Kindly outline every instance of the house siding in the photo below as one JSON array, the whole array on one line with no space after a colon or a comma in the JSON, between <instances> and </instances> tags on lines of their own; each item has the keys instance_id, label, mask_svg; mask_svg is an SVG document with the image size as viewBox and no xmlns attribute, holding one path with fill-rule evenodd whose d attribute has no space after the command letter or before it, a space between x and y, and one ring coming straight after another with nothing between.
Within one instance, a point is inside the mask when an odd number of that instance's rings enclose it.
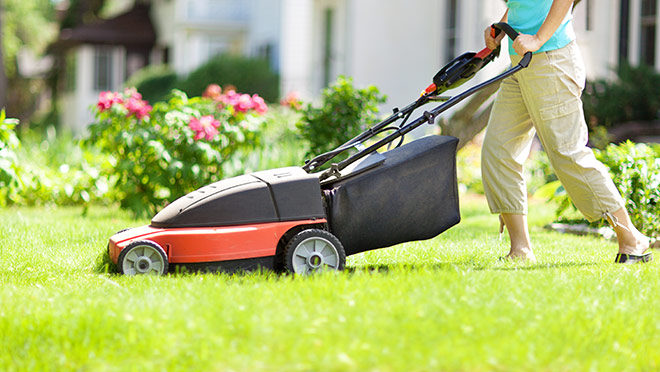
<instances>
[{"instance_id":1,"label":"house siding","mask_svg":"<svg viewBox=\"0 0 660 372\"><path fill-rule=\"evenodd\" d=\"M157 35L156 49L151 55L151 63L160 62L167 49L172 68L179 74L187 74L217 53L226 52L269 58L272 66L280 73L282 95L296 90L305 101L318 98L326 82L333 81L340 75L351 76L358 86L375 85L388 97L387 107L406 105L429 83L433 74L455 56L467 51L477 51L483 48L483 29L489 24L499 20L505 9L504 1L482 0L467 0L453 1L457 5L454 34L448 27L452 0L153 0L151 9L153 22ZM621 0L584 0L574 11L574 25L585 61L588 79L615 77L613 69L619 62ZM630 5L627 50L628 60L635 65L640 62L641 26L641 0L627 0ZM99 94L79 85L72 100L68 94L65 110L86 110L91 97L96 98ZM506 52L469 83L476 84L504 70L509 63ZM78 84L88 83L93 73L80 61L76 80ZM655 67L660 70L660 30L656 19ZM75 119L74 128L84 127L83 114L68 115L65 123ZM89 52L84 48L80 49L81 56ZM119 59L117 68L126 68ZM591 5L587 14L587 1Z\"/></svg>"}]
</instances>

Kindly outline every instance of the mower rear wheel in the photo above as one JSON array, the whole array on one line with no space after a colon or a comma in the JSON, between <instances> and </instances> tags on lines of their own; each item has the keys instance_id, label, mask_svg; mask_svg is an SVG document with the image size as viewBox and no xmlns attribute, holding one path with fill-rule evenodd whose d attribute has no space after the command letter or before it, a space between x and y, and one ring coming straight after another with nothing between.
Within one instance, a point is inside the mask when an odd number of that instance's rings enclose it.
<instances>
[{"instance_id":1,"label":"mower rear wheel","mask_svg":"<svg viewBox=\"0 0 660 372\"><path fill-rule=\"evenodd\" d=\"M139 275L150 274L163 275L167 273L168 269L168 259L162 247L153 241L145 240L132 242L120 252L117 263L120 273L127 275Z\"/></svg>"},{"instance_id":2,"label":"mower rear wheel","mask_svg":"<svg viewBox=\"0 0 660 372\"><path fill-rule=\"evenodd\" d=\"M300 232L291 239L286 246L283 252L285 269L291 273L304 275L314 272L325 270L343 270L346 262L346 256L343 246L337 237L327 231L318 229L308 229Z\"/></svg>"}]
</instances>

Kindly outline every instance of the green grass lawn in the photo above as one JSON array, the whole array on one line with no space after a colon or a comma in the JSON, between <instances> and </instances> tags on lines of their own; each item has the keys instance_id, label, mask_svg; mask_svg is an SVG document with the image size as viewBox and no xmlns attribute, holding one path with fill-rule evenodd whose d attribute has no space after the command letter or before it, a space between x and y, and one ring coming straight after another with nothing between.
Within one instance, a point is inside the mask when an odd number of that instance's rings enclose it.
<instances>
[{"instance_id":1,"label":"green grass lawn","mask_svg":"<svg viewBox=\"0 0 660 372\"><path fill-rule=\"evenodd\" d=\"M660 307L660 283L657 264L626 266L612 264L617 245L602 239L559 235L541 228L552 219L553 207L533 202L530 219L538 264L528 265L497 261L507 250L506 240L498 240L498 218L487 213L485 201L472 197L461 199L463 222L433 240L411 243L349 257L346 271L305 277L280 276L272 273L167 275L163 277L125 277L97 272L108 237L118 229L149 223L131 220L128 214L114 209L92 208L84 218L76 208L5 208L0 213L0 371L333 371L648 371L660 369L660 329L654 310Z\"/></svg>"}]
</instances>

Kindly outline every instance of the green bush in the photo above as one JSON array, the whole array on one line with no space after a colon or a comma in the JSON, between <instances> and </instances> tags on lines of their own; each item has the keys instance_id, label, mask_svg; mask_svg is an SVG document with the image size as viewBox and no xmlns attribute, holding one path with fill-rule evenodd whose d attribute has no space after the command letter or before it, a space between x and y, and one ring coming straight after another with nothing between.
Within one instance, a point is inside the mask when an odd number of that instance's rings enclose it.
<instances>
[{"instance_id":1,"label":"green bush","mask_svg":"<svg viewBox=\"0 0 660 372\"><path fill-rule=\"evenodd\" d=\"M110 179L111 196L120 202L121 207L130 210L137 216L152 215L167 203L204 185L223 178L223 164L240 149L254 144L263 119L258 115L264 113L267 108L261 97L238 94L232 91L213 99L204 97L188 97L184 92L174 91L170 101L156 103L153 108L147 105L136 90L128 90L123 93L103 92L95 109L96 122L89 127L90 134L85 143L111 156L111 163L101 171Z\"/></svg>"},{"instance_id":2,"label":"green bush","mask_svg":"<svg viewBox=\"0 0 660 372\"><path fill-rule=\"evenodd\" d=\"M177 84L177 88L191 96L201 95L210 84L216 84L220 86L234 86L235 90L252 94L258 94L268 102L277 102L279 98L279 76L272 69L266 60L224 54L213 58L198 68Z\"/></svg>"},{"instance_id":3,"label":"green bush","mask_svg":"<svg viewBox=\"0 0 660 372\"><path fill-rule=\"evenodd\" d=\"M142 95L144 100L152 103L166 100L172 89L174 89L178 81L177 74L166 65L149 65L132 75L125 85L129 87L135 87Z\"/></svg>"},{"instance_id":4,"label":"green bush","mask_svg":"<svg viewBox=\"0 0 660 372\"><path fill-rule=\"evenodd\" d=\"M610 175L626 203L626 208L634 225L643 233L651 237L660 237L660 144L638 144L628 141L619 145L611 144L604 150L595 150L595 155L609 170ZM558 220L565 219L571 221L577 209L570 200L566 192L558 181L552 181L537 191L536 196L544 197L557 203L556 213ZM606 221L598 221L592 225L603 225ZM586 222L582 218L580 222Z\"/></svg>"},{"instance_id":5,"label":"green bush","mask_svg":"<svg viewBox=\"0 0 660 372\"><path fill-rule=\"evenodd\" d=\"M588 82L583 95L583 103L586 118L591 127L602 126L609 128L618 124L630 121L644 121L657 120L660 113L660 74L651 67L642 65L634 67L624 63L617 70L618 79L616 81L600 80Z\"/></svg>"},{"instance_id":6,"label":"green bush","mask_svg":"<svg viewBox=\"0 0 660 372\"><path fill-rule=\"evenodd\" d=\"M23 185L23 190L14 203L21 205L71 205L84 206L84 213L91 203L108 205L109 201L106 197L108 189L107 177L102 176L99 171L100 165L108 159L95 151L86 151L80 147L78 141L69 133L57 133L54 127L50 127L43 133L39 131L26 131L21 133L22 146L17 155L21 161L21 171L20 175Z\"/></svg>"},{"instance_id":7,"label":"green bush","mask_svg":"<svg viewBox=\"0 0 660 372\"><path fill-rule=\"evenodd\" d=\"M481 145L473 142L468 143L457 152L456 160L457 166L457 179L459 191L480 194L484 194L480 162L481 156Z\"/></svg>"},{"instance_id":8,"label":"green bush","mask_svg":"<svg viewBox=\"0 0 660 372\"><path fill-rule=\"evenodd\" d=\"M99 162L92 154L82 152L71 137L55 138L54 129L46 131L46 138L42 138L42 132L22 131L20 141L14 130L18 120L4 118L4 112L0 112L0 205L45 205L49 204L66 205L82 205L86 208L92 202L103 201L107 187L107 181L99 175L98 169L93 165Z\"/></svg>"},{"instance_id":9,"label":"green bush","mask_svg":"<svg viewBox=\"0 0 660 372\"><path fill-rule=\"evenodd\" d=\"M315 107L311 104L307 104L302 110L302 117L297 126L301 135L309 144L309 150L306 156L314 156L332 150L379 121L377 116L379 103L385 103L385 97L380 95L378 88L372 86L362 89L355 88L351 78L339 77L337 81L327 88L323 90L321 103L320 107Z\"/></svg>"},{"instance_id":10,"label":"green bush","mask_svg":"<svg viewBox=\"0 0 660 372\"><path fill-rule=\"evenodd\" d=\"M625 200L627 209L630 215L631 220L638 229L649 236L655 237L660 236L660 144L638 144L629 141L619 145L610 144L604 151L596 151L596 157L609 168L612 178Z\"/></svg>"},{"instance_id":11,"label":"green bush","mask_svg":"<svg viewBox=\"0 0 660 372\"><path fill-rule=\"evenodd\" d=\"M22 188L22 184L19 175L18 161L15 151L20 146L20 142L14 130L18 124L18 120L7 118L4 109L0 111L0 206L6 206L12 199L16 198L16 194L20 192Z\"/></svg>"}]
</instances>

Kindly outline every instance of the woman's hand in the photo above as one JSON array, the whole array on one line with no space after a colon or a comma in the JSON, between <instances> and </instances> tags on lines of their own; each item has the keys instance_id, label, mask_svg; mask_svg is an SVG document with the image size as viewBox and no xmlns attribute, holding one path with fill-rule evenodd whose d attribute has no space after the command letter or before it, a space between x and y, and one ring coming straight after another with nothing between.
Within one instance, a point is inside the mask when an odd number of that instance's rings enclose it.
<instances>
[{"instance_id":1,"label":"woman's hand","mask_svg":"<svg viewBox=\"0 0 660 372\"><path fill-rule=\"evenodd\" d=\"M537 35L520 34L513 42L513 48L518 55L523 55L528 52L535 52L542 47L543 43Z\"/></svg>"},{"instance_id":2,"label":"woman's hand","mask_svg":"<svg viewBox=\"0 0 660 372\"><path fill-rule=\"evenodd\" d=\"M491 28L489 25L484 32L484 38L487 49L494 50L501 44L501 40L504 38L505 34L504 32L500 32L500 34L496 37L492 37L491 32Z\"/></svg>"}]
</instances>

